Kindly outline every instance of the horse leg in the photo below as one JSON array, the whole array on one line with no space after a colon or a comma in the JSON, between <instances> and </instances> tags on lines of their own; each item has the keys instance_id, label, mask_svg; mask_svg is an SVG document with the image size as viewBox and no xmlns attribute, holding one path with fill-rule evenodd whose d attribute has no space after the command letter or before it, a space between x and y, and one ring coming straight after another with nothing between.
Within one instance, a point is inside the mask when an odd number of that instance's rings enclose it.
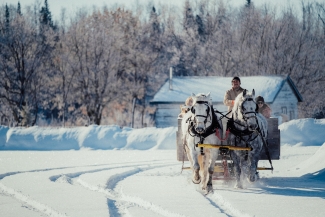
<instances>
[{"instance_id":1,"label":"horse leg","mask_svg":"<svg viewBox=\"0 0 325 217\"><path fill-rule=\"evenodd\" d=\"M240 165L241 163L239 157L233 152L235 151L231 151L231 156L234 163L234 167L235 181L236 181L235 184L234 188L238 188L242 189L243 187L241 180L241 169Z\"/></svg>"},{"instance_id":2,"label":"horse leg","mask_svg":"<svg viewBox=\"0 0 325 217\"><path fill-rule=\"evenodd\" d=\"M199 169L194 169L194 165L195 163L192 158L192 156L188 147L186 145L186 151L188 158L190 162L190 164L192 168L192 182L195 184L199 184L201 182L199 173Z\"/></svg>"},{"instance_id":3,"label":"horse leg","mask_svg":"<svg viewBox=\"0 0 325 217\"><path fill-rule=\"evenodd\" d=\"M248 181L252 183L253 182L257 181L258 177L257 169L257 165L258 161L256 159L252 159L251 162L251 164L249 170L249 174Z\"/></svg>"},{"instance_id":4,"label":"horse leg","mask_svg":"<svg viewBox=\"0 0 325 217\"><path fill-rule=\"evenodd\" d=\"M192 180L194 184L199 184L201 182L201 178L199 173L200 169L200 166L199 166L197 153L193 150L192 151L193 169Z\"/></svg>"},{"instance_id":5,"label":"horse leg","mask_svg":"<svg viewBox=\"0 0 325 217\"><path fill-rule=\"evenodd\" d=\"M193 170L192 181L194 184L199 184L201 182L201 178L199 173L199 169L195 170Z\"/></svg>"},{"instance_id":6,"label":"horse leg","mask_svg":"<svg viewBox=\"0 0 325 217\"><path fill-rule=\"evenodd\" d=\"M206 190L206 194L211 193L209 192L213 193L213 187L212 182L213 172L210 172L209 170L209 177Z\"/></svg>"},{"instance_id":7,"label":"horse leg","mask_svg":"<svg viewBox=\"0 0 325 217\"><path fill-rule=\"evenodd\" d=\"M207 189L208 177L208 170L210 155L210 149L205 149L205 151L204 155L202 155L200 154L198 158L199 160L200 168L201 184L202 190L206 190Z\"/></svg>"},{"instance_id":8,"label":"horse leg","mask_svg":"<svg viewBox=\"0 0 325 217\"><path fill-rule=\"evenodd\" d=\"M187 157L190 162L191 167L193 165L193 161L191 155L190 150L187 145L185 145L185 149L187 156Z\"/></svg>"},{"instance_id":9,"label":"horse leg","mask_svg":"<svg viewBox=\"0 0 325 217\"><path fill-rule=\"evenodd\" d=\"M200 165L199 167L197 156L197 151L196 151L194 146L189 146L186 144L194 144L194 142L193 137L189 137L187 141L186 139L185 141L186 137L184 137L184 143L187 156L190 162L191 167L192 171L192 182L195 184L199 184L201 181L199 173Z\"/></svg>"},{"instance_id":10,"label":"horse leg","mask_svg":"<svg viewBox=\"0 0 325 217\"><path fill-rule=\"evenodd\" d=\"M209 174L207 175L209 175L207 184L206 193L207 194L211 192L213 192L213 188L212 179L214 171L215 165L216 160L218 155L218 149L210 149L210 153L211 157L210 157L208 170Z\"/></svg>"}]
</instances>

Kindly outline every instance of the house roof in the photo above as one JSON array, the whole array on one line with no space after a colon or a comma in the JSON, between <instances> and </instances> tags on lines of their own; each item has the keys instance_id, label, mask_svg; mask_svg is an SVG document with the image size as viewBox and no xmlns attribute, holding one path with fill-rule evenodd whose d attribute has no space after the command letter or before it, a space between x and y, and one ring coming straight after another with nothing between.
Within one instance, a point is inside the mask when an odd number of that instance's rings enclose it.
<instances>
[{"instance_id":1,"label":"house roof","mask_svg":"<svg viewBox=\"0 0 325 217\"><path fill-rule=\"evenodd\" d=\"M197 94L200 93L210 93L211 98L214 103L219 103L223 102L224 95L227 90L231 88L231 83L232 77L206 76L208 77L192 76L182 77L172 77L172 89L169 88L169 80L165 83L155 95L151 102L152 104L165 103L182 103L193 93ZM272 103L286 81L291 87L299 102L302 102L302 97L295 86L293 82L289 76L249 76L247 77L240 77L241 81L241 87L246 89L250 91L255 90L255 94L256 96L260 95L264 97L265 102Z\"/></svg>"}]
</instances>

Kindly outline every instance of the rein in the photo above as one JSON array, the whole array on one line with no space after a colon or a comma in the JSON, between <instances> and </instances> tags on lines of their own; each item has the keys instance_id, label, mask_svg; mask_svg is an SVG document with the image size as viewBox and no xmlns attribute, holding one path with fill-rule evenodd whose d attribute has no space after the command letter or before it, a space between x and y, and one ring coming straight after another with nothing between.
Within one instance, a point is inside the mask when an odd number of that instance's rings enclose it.
<instances>
[{"instance_id":1,"label":"rein","mask_svg":"<svg viewBox=\"0 0 325 217\"><path fill-rule=\"evenodd\" d=\"M253 138L252 139L252 134L256 131L249 130L249 127L248 129L247 124L245 125L236 121L235 121L233 117L229 118L228 115L233 111L230 111L226 114L225 115L222 113L216 110L215 112L221 114L220 120L224 118L228 118L226 130L226 134L224 139L222 139L218 131L216 132L216 136L222 141L224 141L228 139L230 131L236 138L238 138L243 141L244 141L247 147L249 146L248 142L252 141L260 134L255 134L257 135ZM245 122L247 122L247 119L249 119L244 116L248 114L253 114L255 115L254 117L256 118L256 111L252 111L250 112L243 112L242 111ZM242 127L245 127L245 129L243 130L238 129L235 125L236 124ZM250 98L243 101L255 101L251 98ZM246 141L244 138L245 136L249 136L249 139L248 137ZM260 131L259 125L257 130Z\"/></svg>"},{"instance_id":2,"label":"rein","mask_svg":"<svg viewBox=\"0 0 325 217\"><path fill-rule=\"evenodd\" d=\"M254 140L258 137L257 136L260 136L262 140L268 160L271 166L271 170L273 171L273 167L270 155L268 148L267 142L265 140L263 134L262 136L260 125L256 116L256 109L255 111L247 112L241 112L244 114L243 117L246 122L248 118L244 116L248 114L254 114L254 117L256 120L258 128L252 131L248 130L248 126L246 129L242 130L240 130L235 127L235 123L241 126L245 126L237 122L232 118L234 117L230 118L226 117L228 119L227 126L227 131L230 130L230 132L236 136L238 139L238 137L246 143L246 146L250 145L247 143ZM243 137L245 136L249 136L251 137L253 133L256 133L256 136L254 138L248 138L248 140L244 140ZM242 104L242 108L245 101L255 101L251 98L248 98L250 99L246 99ZM229 113L228 111L227 116ZM225 117L224 115L222 116Z\"/></svg>"}]
</instances>

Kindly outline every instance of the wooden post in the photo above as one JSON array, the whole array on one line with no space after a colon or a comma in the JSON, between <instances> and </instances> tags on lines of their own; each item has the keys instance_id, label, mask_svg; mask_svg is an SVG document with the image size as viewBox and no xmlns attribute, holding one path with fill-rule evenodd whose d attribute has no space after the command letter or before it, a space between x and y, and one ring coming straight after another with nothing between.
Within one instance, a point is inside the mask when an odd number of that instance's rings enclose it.
<instances>
[{"instance_id":1,"label":"wooden post","mask_svg":"<svg viewBox=\"0 0 325 217\"><path fill-rule=\"evenodd\" d=\"M177 160L180 161L188 161L187 154L185 152L183 145L182 138L182 134L181 127L182 119L180 118L178 118L178 131L176 133L176 138L177 154Z\"/></svg>"}]
</instances>

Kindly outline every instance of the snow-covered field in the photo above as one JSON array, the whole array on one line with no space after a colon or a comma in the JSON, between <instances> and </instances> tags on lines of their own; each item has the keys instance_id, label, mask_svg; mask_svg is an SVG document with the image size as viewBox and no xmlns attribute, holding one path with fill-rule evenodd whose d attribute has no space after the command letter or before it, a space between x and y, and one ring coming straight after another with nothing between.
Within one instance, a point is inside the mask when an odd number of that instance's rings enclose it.
<instances>
[{"instance_id":1,"label":"snow-covered field","mask_svg":"<svg viewBox=\"0 0 325 217\"><path fill-rule=\"evenodd\" d=\"M253 185L247 184L245 189L239 190L220 181L214 181L214 193L204 196L191 181L189 171L181 172L182 162L176 161L175 139L176 128L157 129L153 128L138 129L120 128L116 126L94 126L66 129L55 129L33 127L26 129L0 127L0 178L0 216L78 216L138 216L142 217L165 216L276 216L325 216L325 120L301 119L279 125L281 132L281 160L273 161L274 172L260 171L261 180ZM268 161L260 162L260 166L268 166Z\"/></svg>"}]
</instances>

